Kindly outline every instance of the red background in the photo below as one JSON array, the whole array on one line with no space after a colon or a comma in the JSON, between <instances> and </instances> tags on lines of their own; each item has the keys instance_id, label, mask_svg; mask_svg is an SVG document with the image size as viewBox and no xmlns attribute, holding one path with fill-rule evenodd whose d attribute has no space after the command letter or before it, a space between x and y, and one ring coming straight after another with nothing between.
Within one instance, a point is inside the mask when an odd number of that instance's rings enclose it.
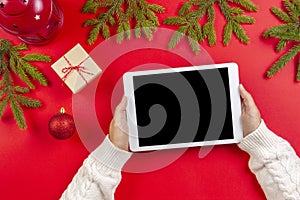
<instances>
[{"instance_id":1,"label":"red background","mask_svg":"<svg viewBox=\"0 0 300 200\"><path fill-rule=\"evenodd\" d=\"M60 107L64 106L68 112L72 114L72 94L50 67L51 63L36 64L42 72L46 75L50 83L48 87L39 86L30 96L43 100L43 107L35 110L25 109L25 114L28 126L27 130L21 132L15 124L10 109L8 108L0 122L0 199L58 199L69 183L89 153L82 144L77 134L65 141L55 140L48 132L47 125L51 116L58 112ZM247 167L248 155L240 150L236 145L216 146L203 160L198 158L199 148L190 148L180 159L163 169L149 173L139 174L123 173L123 179L116 192L115 199L237 199L265 199L264 195L254 176ZM295 148L296 152L300 153L299 142L299 127L300 91L299 84L294 81L296 65L294 61L288 64L281 72L271 79L265 79L265 72L281 53L277 54L272 50L277 41L273 39L263 40L260 34L267 28L280 22L268 11L271 6L269 1L263 1L253 0L260 8L257 13L250 13L256 20L256 24L244 26L251 39L250 45L241 44L234 36L228 47L224 47L221 42L221 33L224 21L218 10L216 19L217 41L216 47L209 47L205 41L202 46L208 51L216 63L229 62L237 62L240 67L240 77L241 81L254 97L263 117L270 128L279 135L287 139ZM89 29L81 26L84 20L92 17L87 14L81 14L80 10L85 1L59 0L65 14L65 22L61 32L55 40L44 46L30 46L30 52L40 52L51 56L54 62L76 44L80 43L89 52L97 45L87 46L86 41ZM161 23L165 17L175 15L182 1L177 0L167 1L150 1L166 7L166 13L158 15ZM125 58L114 63L117 77L120 66L126 66L130 58ZM12 40L16 44L20 43L19 39L0 30L0 37ZM101 115L105 127L107 128L113 114ZM179 59L172 62L169 66L186 66L185 62ZM272 1L273 6L281 6L281 0ZM107 78L107 83L112 82L117 78L112 76ZM100 38L97 44L104 40ZM142 59L136 55L135 59ZM147 56L151 57L151 51ZM102 87L106 87L105 83Z\"/></svg>"}]
</instances>

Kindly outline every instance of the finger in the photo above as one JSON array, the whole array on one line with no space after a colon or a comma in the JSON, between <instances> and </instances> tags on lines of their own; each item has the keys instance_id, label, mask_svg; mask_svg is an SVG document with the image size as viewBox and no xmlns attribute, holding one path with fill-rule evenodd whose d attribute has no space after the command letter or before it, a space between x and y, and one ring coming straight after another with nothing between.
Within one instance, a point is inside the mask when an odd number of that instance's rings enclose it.
<instances>
[{"instance_id":1,"label":"finger","mask_svg":"<svg viewBox=\"0 0 300 200\"><path fill-rule=\"evenodd\" d=\"M246 107L244 103L242 101L241 109L242 107L242 112L243 114L246 113Z\"/></svg>"},{"instance_id":2,"label":"finger","mask_svg":"<svg viewBox=\"0 0 300 200\"><path fill-rule=\"evenodd\" d=\"M250 106L254 104L255 104L253 99L250 93L246 90L242 84L241 83L239 87L240 93L240 95L243 101L243 105L244 103L246 107Z\"/></svg>"},{"instance_id":3,"label":"finger","mask_svg":"<svg viewBox=\"0 0 300 200\"><path fill-rule=\"evenodd\" d=\"M250 95L248 91L246 90L242 84L240 84L239 87L240 94L242 99L247 99L247 96Z\"/></svg>"},{"instance_id":4,"label":"finger","mask_svg":"<svg viewBox=\"0 0 300 200\"><path fill-rule=\"evenodd\" d=\"M121 112L126 110L127 103L127 99L124 95L121 101L117 107L116 108L116 112Z\"/></svg>"},{"instance_id":5,"label":"finger","mask_svg":"<svg viewBox=\"0 0 300 200\"><path fill-rule=\"evenodd\" d=\"M126 111L127 99L124 95L121 101L117 107L116 106L114 118L115 123L122 132L127 133L128 133L128 129L127 120Z\"/></svg>"}]
</instances>

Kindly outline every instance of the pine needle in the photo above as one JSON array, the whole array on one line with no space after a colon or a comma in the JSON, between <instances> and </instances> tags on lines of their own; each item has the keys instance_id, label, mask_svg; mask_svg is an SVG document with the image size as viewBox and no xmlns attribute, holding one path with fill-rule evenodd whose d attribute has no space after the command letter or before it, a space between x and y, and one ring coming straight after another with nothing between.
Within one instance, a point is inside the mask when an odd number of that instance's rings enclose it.
<instances>
[{"instance_id":1,"label":"pine needle","mask_svg":"<svg viewBox=\"0 0 300 200\"><path fill-rule=\"evenodd\" d=\"M210 46L214 46L216 43L216 33L214 25L215 21L215 9L216 5L220 8L221 12L224 16L226 23L223 30L223 42L224 46L227 46L232 38L231 35L235 34L238 39L243 43L248 44L249 42L249 38L246 34L245 30L242 28L241 24L254 24L255 22L254 18L244 14L244 11L256 12L258 8L254 3L249 0L187 0L180 8L177 14L179 16L172 16L165 19L163 23L168 25L182 27L187 27L187 30L195 30L197 37L197 41L201 42L205 39L207 39ZM182 39L178 35L178 33L174 33L169 43L169 47L176 47L174 46L180 42L174 39ZM196 53L198 52L198 48L194 48L196 47L194 42L192 42L188 39L192 50ZM185 34L191 38L194 38L194 32L188 31ZM206 17L206 21L202 24L199 22L204 20L202 19ZM229 7L234 4L237 7Z\"/></svg>"}]
</instances>

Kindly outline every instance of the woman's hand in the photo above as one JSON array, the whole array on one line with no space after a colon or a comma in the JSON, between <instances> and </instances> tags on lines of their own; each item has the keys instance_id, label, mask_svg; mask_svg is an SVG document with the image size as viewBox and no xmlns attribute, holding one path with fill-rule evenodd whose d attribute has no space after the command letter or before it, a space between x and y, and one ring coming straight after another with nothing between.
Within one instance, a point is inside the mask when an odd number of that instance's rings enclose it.
<instances>
[{"instance_id":1,"label":"woman's hand","mask_svg":"<svg viewBox=\"0 0 300 200\"><path fill-rule=\"evenodd\" d=\"M246 136L258 128L260 124L261 120L260 112L259 111L250 93L244 88L242 84L239 87L241 99L242 101L242 122L244 138Z\"/></svg>"},{"instance_id":2,"label":"woman's hand","mask_svg":"<svg viewBox=\"0 0 300 200\"><path fill-rule=\"evenodd\" d=\"M109 138L114 145L119 148L126 151L129 151L128 140L129 142L128 129L126 113L126 110L127 100L125 96L124 95L119 105L116 107L113 119L110 125Z\"/></svg>"}]
</instances>

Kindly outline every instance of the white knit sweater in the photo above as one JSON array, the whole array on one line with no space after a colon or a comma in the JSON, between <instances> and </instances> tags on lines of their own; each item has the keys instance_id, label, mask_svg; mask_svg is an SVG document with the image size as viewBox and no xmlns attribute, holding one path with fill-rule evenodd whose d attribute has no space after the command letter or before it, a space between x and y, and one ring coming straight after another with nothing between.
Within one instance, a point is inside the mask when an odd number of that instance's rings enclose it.
<instances>
[{"instance_id":1,"label":"white knit sweater","mask_svg":"<svg viewBox=\"0 0 300 200\"><path fill-rule=\"evenodd\" d=\"M256 176L267 198L271 200L300 200L300 160L293 149L288 142L277 136L267 128L263 120L258 129L243 139L239 147L250 154L249 166L251 170ZM107 136L102 144L85 160L82 166L74 177L72 181L62 195L61 200L109 200L114 199L114 193L121 179L121 170L123 166L130 157L131 153L119 149L113 145Z\"/></svg>"},{"instance_id":2,"label":"white knit sweater","mask_svg":"<svg viewBox=\"0 0 300 200\"><path fill-rule=\"evenodd\" d=\"M117 187L121 180L121 170L125 163L130 158L132 153L122 150L114 146L111 142L107 136L99 147L94 151L91 154L84 162L82 166L74 177L72 181L62 195L61 200L110 200L114 199L114 194Z\"/></svg>"},{"instance_id":3,"label":"white knit sweater","mask_svg":"<svg viewBox=\"0 0 300 200\"><path fill-rule=\"evenodd\" d=\"M300 160L293 149L287 141L276 135L270 130L267 127L263 120L257 130L245 137L239 145L239 147L245 151L250 155L249 166L251 170L255 175L263 190L268 200L300 200Z\"/></svg>"}]
</instances>

